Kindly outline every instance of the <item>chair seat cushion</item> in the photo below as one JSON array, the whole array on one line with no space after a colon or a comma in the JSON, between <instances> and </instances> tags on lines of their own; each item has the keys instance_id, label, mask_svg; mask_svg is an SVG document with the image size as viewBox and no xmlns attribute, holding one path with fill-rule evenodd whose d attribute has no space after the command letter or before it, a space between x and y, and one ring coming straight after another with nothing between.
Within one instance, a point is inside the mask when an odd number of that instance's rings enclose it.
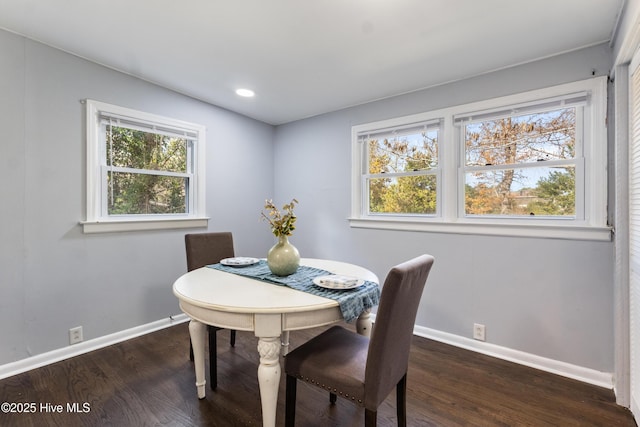
<instances>
[{"instance_id":1,"label":"chair seat cushion","mask_svg":"<svg viewBox=\"0 0 640 427\"><path fill-rule=\"evenodd\" d=\"M364 380L369 338L357 334L339 326L334 326L289 353L285 358L285 373L289 375L323 388L342 397L353 401L362 407L364 399Z\"/></svg>"}]
</instances>

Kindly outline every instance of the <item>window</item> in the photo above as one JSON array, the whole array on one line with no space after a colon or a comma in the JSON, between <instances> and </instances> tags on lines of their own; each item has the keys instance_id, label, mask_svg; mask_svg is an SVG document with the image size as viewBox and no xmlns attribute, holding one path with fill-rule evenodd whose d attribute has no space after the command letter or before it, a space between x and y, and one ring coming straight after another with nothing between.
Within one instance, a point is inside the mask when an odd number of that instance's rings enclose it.
<instances>
[{"instance_id":1,"label":"window","mask_svg":"<svg viewBox=\"0 0 640 427\"><path fill-rule=\"evenodd\" d=\"M124 108L87 99L87 221L83 223L85 232L96 232L205 226L207 221L204 215L204 150L205 132L202 126Z\"/></svg>"},{"instance_id":2,"label":"window","mask_svg":"<svg viewBox=\"0 0 640 427\"><path fill-rule=\"evenodd\" d=\"M367 167L363 176L363 184L368 195L366 202L370 214L434 215L437 211L438 155L438 146L439 122L433 123L426 122L403 127L364 133L359 135L360 141L366 151Z\"/></svg>"},{"instance_id":3,"label":"window","mask_svg":"<svg viewBox=\"0 0 640 427\"><path fill-rule=\"evenodd\" d=\"M447 232L606 240L610 240L610 230L606 223L606 77L587 80L506 97L352 127L353 168L351 225L357 227Z\"/></svg>"},{"instance_id":4,"label":"window","mask_svg":"<svg viewBox=\"0 0 640 427\"><path fill-rule=\"evenodd\" d=\"M575 219L584 217L582 206L577 206L576 193L576 177L582 182L582 166L576 175L576 167L583 157L581 151L582 128L575 125L582 120L585 95L570 99L562 98L554 102L546 102L478 118L471 116L456 118L454 122L459 126L465 155L463 168L464 180L464 215L475 215L508 217L525 215Z\"/></svg>"}]
</instances>

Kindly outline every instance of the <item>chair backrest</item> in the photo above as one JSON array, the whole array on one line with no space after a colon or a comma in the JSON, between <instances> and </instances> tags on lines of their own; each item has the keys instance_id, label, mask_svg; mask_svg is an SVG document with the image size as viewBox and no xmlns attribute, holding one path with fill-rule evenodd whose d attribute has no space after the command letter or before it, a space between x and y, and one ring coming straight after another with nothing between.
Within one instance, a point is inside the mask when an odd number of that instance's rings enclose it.
<instances>
[{"instance_id":1,"label":"chair backrest","mask_svg":"<svg viewBox=\"0 0 640 427\"><path fill-rule=\"evenodd\" d=\"M190 271L207 265L214 264L225 258L234 257L233 237L231 232L211 232L209 233L197 233L185 235L185 241L187 264L187 270Z\"/></svg>"},{"instance_id":2,"label":"chair backrest","mask_svg":"<svg viewBox=\"0 0 640 427\"><path fill-rule=\"evenodd\" d=\"M418 307L426 281L434 261L433 257L429 255L422 255L393 267L388 274L384 283L369 345L365 375L365 407L377 407L387 396L407 372L410 346Z\"/></svg>"}]
</instances>

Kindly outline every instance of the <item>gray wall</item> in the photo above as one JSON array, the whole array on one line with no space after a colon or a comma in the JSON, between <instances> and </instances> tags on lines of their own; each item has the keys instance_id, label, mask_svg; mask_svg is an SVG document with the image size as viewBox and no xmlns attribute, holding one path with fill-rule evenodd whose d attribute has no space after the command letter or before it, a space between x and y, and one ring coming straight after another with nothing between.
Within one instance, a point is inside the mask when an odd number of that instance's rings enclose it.
<instances>
[{"instance_id":1,"label":"gray wall","mask_svg":"<svg viewBox=\"0 0 640 427\"><path fill-rule=\"evenodd\" d=\"M82 324L86 340L165 318L180 311L170 285L185 269L182 230L83 235L78 223L85 216L85 129L82 99L88 98L204 124L208 131L207 208L211 230L233 230L238 254L262 257L274 241L265 224L257 220L265 197L274 197L279 205L294 197L300 200L298 227L292 239L303 256L342 259L367 266L383 278L391 266L419 253L432 253L437 259L416 320L418 325L470 338L474 322L485 323L490 343L606 372L613 372L613 243L352 229L346 221L350 211L350 126L573 81L607 73L612 63L608 46L600 46L462 81L287 124L275 128L178 94L0 30L0 127L3 131L0 176L0 365L68 345L68 328Z\"/></svg>"},{"instance_id":2,"label":"gray wall","mask_svg":"<svg viewBox=\"0 0 640 427\"><path fill-rule=\"evenodd\" d=\"M183 236L186 232L202 232L206 229L196 229L84 235L78 222L85 219L86 202L84 105L80 101L87 98L202 124L207 127L207 213L211 218L208 229L234 231L236 251L247 256L264 255L273 242L269 229L259 219L264 199L273 195L273 165L274 127L184 96L0 30L0 128L3 136L0 155L0 340L0 365L68 345L68 328L83 325L85 341L181 313L171 290L172 282L186 270Z\"/></svg>"},{"instance_id":3,"label":"gray wall","mask_svg":"<svg viewBox=\"0 0 640 427\"><path fill-rule=\"evenodd\" d=\"M291 239L303 256L326 257L352 261L370 268L382 279L393 265L421 253L434 254L436 262L421 303L417 320L418 325L461 336L471 338L473 322L485 324L489 343L605 372L613 372L613 243L529 238L518 238L359 229L350 228L347 220L350 210L351 126L368 122L407 115L588 78L594 75L606 75L612 64L610 49L605 44L565 55L488 74L479 77L355 107L277 127L276 137L275 184L277 197L283 201L295 196L300 201L296 234Z\"/></svg>"}]
</instances>

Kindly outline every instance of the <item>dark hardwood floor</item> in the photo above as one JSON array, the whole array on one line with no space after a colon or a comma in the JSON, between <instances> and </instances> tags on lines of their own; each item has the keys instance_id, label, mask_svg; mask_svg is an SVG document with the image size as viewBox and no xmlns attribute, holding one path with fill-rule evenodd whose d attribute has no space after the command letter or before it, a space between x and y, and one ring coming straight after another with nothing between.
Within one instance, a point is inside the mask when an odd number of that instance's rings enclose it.
<instances>
[{"instance_id":1,"label":"dark hardwood floor","mask_svg":"<svg viewBox=\"0 0 640 427\"><path fill-rule=\"evenodd\" d=\"M261 414L257 377L258 358L255 338L251 333L239 332L235 348L230 348L228 331L218 332L219 383L216 391L207 390L207 398L197 400L193 367L188 357L188 334L187 323L170 328L15 376L0 381L0 402L14 402L13 409L35 409L35 413L0 413L0 426L261 426ZM408 376L408 426L636 426L630 411L616 405L611 391L414 336ZM339 398L337 405L330 405L327 393L298 382L297 427L340 426L363 426L363 410ZM394 391L378 410L378 426L396 426ZM294 347L323 329L291 333L291 343ZM284 377L280 385L277 424L284 424ZM49 412L58 409L63 412Z\"/></svg>"}]
</instances>

